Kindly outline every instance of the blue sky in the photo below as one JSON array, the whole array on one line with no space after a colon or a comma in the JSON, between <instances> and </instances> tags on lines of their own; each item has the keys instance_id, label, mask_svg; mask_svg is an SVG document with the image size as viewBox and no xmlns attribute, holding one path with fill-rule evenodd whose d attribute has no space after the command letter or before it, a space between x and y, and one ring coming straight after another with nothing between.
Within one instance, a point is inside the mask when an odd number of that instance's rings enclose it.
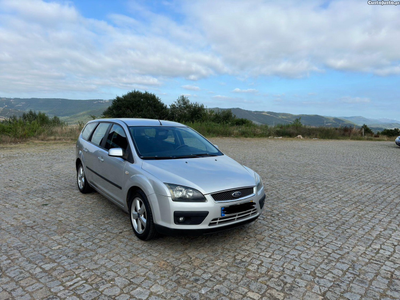
<instances>
[{"instance_id":1,"label":"blue sky","mask_svg":"<svg viewBox=\"0 0 400 300\"><path fill-rule=\"evenodd\" d=\"M238 107L250 110L283 112L297 114L317 114L327 116L362 116L370 118L399 120L400 72L400 5L369 5L367 1L328 1L196 0L144 1L116 0L112 1L90 0L72 1L54 0L0 0L0 97L29 97L83 99L112 99L133 90L147 91L155 94L166 104L171 104L181 95L185 95L193 102L201 103L208 107Z\"/></svg>"}]
</instances>

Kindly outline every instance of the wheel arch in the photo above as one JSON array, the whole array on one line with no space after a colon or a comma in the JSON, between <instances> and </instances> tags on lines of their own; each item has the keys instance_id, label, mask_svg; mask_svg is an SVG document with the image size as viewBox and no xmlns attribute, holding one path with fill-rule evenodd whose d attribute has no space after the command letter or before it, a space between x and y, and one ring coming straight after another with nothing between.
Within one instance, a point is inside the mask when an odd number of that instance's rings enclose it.
<instances>
[{"instance_id":1,"label":"wheel arch","mask_svg":"<svg viewBox=\"0 0 400 300\"><path fill-rule=\"evenodd\" d=\"M127 209L129 212L131 196L135 193L135 192L140 191L144 194L149 202L151 210L153 211L158 208L156 203L154 203L154 199L153 195L156 194L157 187L155 187L153 182L148 178L145 176L141 174L137 174L132 176L131 177L129 181L127 181L127 186L123 189L127 190L126 194L125 203Z\"/></svg>"},{"instance_id":2,"label":"wheel arch","mask_svg":"<svg viewBox=\"0 0 400 300\"><path fill-rule=\"evenodd\" d=\"M157 223L161 216L160 215L160 206L157 200L158 200L156 196L155 192L153 188L149 190L149 186L146 185L142 186L139 184L135 184L137 185L132 185L128 190L125 201L126 209L127 212L131 211L130 210L130 206L132 198L133 195L137 192L141 192L146 198L152 212L152 214L154 218L155 223ZM151 184L150 187L152 187Z\"/></svg>"},{"instance_id":3,"label":"wheel arch","mask_svg":"<svg viewBox=\"0 0 400 300\"><path fill-rule=\"evenodd\" d=\"M128 191L126 199L127 203L128 212L130 216L131 225L133 230L135 234L139 239L147 241L157 236L158 235L157 231L155 227L154 220L153 208L151 202L146 194L140 187L136 186L132 186ZM138 200L145 208L144 212L142 212L142 208L136 211L136 207L133 208L130 200L134 200L134 194L139 194L140 201ZM143 225L139 226L139 223L143 224L141 220L143 216L146 220L144 224L145 228L143 230ZM135 212L133 215L132 211L135 208ZM133 217L134 214L137 217ZM141 227L141 230L138 228Z\"/></svg>"},{"instance_id":4,"label":"wheel arch","mask_svg":"<svg viewBox=\"0 0 400 300\"><path fill-rule=\"evenodd\" d=\"M137 192L142 192L147 198L146 194L140 187L136 186L131 186L133 187L130 187L127 193L126 200L126 206L128 211L130 210L131 200L132 195L136 193Z\"/></svg>"},{"instance_id":5,"label":"wheel arch","mask_svg":"<svg viewBox=\"0 0 400 300\"><path fill-rule=\"evenodd\" d=\"M81 165L83 166L83 164L80 158L77 158L75 164L76 168L76 172L78 170L78 166Z\"/></svg>"}]
</instances>

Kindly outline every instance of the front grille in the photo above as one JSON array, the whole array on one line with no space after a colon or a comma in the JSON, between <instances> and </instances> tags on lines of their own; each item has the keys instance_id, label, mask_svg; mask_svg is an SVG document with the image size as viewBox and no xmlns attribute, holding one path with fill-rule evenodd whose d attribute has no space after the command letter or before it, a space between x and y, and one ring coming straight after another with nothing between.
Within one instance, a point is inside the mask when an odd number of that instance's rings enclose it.
<instances>
[{"instance_id":1,"label":"front grille","mask_svg":"<svg viewBox=\"0 0 400 300\"><path fill-rule=\"evenodd\" d=\"M254 205L238 205L225 208L227 209L222 208L222 211L226 210L227 212L231 211L236 213L231 213L229 214L223 213L221 217L212 219L210 223L209 222L209 226L214 226L223 224L230 223L240 220L245 219L249 217L257 215L257 209L254 202ZM242 209L241 208L246 210L239 211Z\"/></svg>"},{"instance_id":2,"label":"front grille","mask_svg":"<svg viewBox=\"0 0 400 300\"><path fill-rule=\"evenodd\" d=\"M242 188L230 190L212 194L213 199L216 201L222 201L237 200L253 194L253 187L249 187L251 188ZM240 192L240 196L236 197L235 197L231 194L238 193L236 192Z\"/></svg>"}]
</instances>

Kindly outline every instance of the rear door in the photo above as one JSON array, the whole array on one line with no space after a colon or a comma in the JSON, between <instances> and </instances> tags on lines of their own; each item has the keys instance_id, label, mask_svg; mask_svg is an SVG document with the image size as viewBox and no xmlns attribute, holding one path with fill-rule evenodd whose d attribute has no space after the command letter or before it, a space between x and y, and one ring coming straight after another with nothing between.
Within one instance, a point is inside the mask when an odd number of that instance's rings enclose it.
<instances>
[{"instance_id":1,"label":"rear door","mask_svg":"<svg viewBox=\"0 0 400 300\"><path fill-rule=\"evenodd\" d=\"M89 142L84 149L85 153L85 161L86 173L91 184L97 188L101 189L101 185L102 181L101 178L100 167L101 161L103 156L107 155L107 152L104 147L106 140L106 134L111 124L105 122L101 122L97 127L93 133Z\"/></svg>"},{"instance_id":2,"label":"rear door","mask_svg":"<svg viewBox=\"0 0 400 300\"><path fill-rule=\"evenodd\" d=\"M91 182L93 177L91 172L88 172L87 165L87 161L90 160L90 155L88 152L88 147L91 147L90 140L93 132L98 124L98 122L91 122L93 123L88 123L82 131L81 137L82 138L78 140L77 147L78 147L79 155L83 163L83 165L86 169L85 171L85 175L88 181Z\"/></svg>"}]
</instances>

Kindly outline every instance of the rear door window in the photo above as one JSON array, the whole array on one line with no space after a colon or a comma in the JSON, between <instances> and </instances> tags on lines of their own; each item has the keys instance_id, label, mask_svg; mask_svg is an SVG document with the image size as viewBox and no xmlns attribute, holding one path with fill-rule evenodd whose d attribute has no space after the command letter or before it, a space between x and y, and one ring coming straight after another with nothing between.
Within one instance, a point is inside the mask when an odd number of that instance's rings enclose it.
<instances>
[{"instance_id":1,"label":"rear door window","mask_svg":"<svg viewBox=\"0 0 400 300\"><path fill-rule=\"evenodd\" d=\"M101 146L103 142L105 135L108 129L110 124L108 123L100 123L97 127L92 136L91 141L94 144L98 146Z\"/></svg>"}]
</instances>

